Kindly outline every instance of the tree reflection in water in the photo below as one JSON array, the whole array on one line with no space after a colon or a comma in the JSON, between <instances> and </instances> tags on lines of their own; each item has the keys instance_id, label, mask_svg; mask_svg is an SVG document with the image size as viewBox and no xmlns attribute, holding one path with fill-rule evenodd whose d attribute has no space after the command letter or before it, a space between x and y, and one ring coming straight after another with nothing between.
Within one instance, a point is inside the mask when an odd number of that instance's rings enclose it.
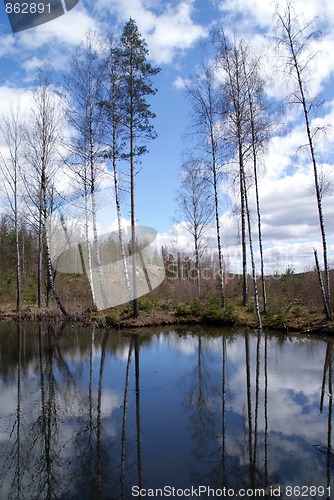
<instances>
[{"instance_id":1,"label":"tree reflection in water","mask_svg":"<svg viewBox=\"0 0 334 500\"><path fill-rule=\"evenodd\" d=\"M185 408L191 422L192 436L195 447L193 454L195 467L201 466L193 474L194 484L203 484L203 471L205 470L206 485L218 488L262 488L278 482L278 478L275 474L268 478L268 414L267 337L260 334L251 336L256 342L253 364L250 352L250 335L247 331L244 335L245 371L245 413L236 426L235 420L241 418L233 413L233 399L238 395L233 395L231 375L232 365L228 360L228 346L234 343L233 337L227 335L221 336L221 382L220 386L212 370L208 349L203 350L202 335L198 333L197 362L190 377L189 391L186 397ZM260 397L260 389L263 393L263 421L259 431ZM243 389L239 386L236 391L242 393ZM261 385L261 368L263 371Z\"/></svg>"},{"instance_id":2,"label":"tree reflection in water","mask_svg":"<svg viewBox=\"0 0 334 500\"><path fill-rule=\"evenodd\" d=\"M332 354L332 349L333 347L331 343L327 343L326 352L323 372L321 392L320 403L320 412L323 413L324 409L324 400L326 395L328 399L327 439L327 447L316 445L314 447L320 451L324 451L326 455L327 470L327 489L331 484L331 469L334 450L332 448L332 416L333 394L332 365L333 361ZM326 378L327 380L327 384L328 390L326 387ZM330 496L326 497L330 499Z\"/></svg>"},{"instance_id":3,"label":"tree reflection in water","mask_svg":"<svg viewBox=\"0 0 334 500\"><path fill-rule=\"evenodd\" d=\"M161 488L166 485L185 488L207 485L213 488L265 488L270 485L301 484L332 486L332 412L333 396L332 369L332 341L294 337L284 338L268 333L238 332L196 328L152 333L150 335L81 329L76 327L25 323L9 324L1 323L0 328L0 387L2 398L0 413L0 499L129 499L133 485L142 488Z\"/></svg>"}]
</instances>

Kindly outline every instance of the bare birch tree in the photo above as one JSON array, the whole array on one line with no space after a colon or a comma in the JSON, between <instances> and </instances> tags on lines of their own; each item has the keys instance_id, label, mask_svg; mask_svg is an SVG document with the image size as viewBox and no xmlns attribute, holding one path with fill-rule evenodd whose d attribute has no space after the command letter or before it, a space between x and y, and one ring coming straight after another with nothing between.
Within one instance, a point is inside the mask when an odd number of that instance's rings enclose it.
<instances>
[{"instance_id":1,"label":"bare birch tree","mask_svg":"<svg viewBox=\"0 0 334 500\"><path fill-rule=\"evenodd\" d=\"M7 155L0 155L0 168L3 178L3 188L14 220L15 236L16 270L16 306L19 311L21 304L21 266L20 243L19 233L20 231L20 220L21 216L20 209L20 182L23 157L22 140L22 120L18 106L16 109L11 109L8 114L1 118L0 131L4 139Z\"/></svg>"},{"instance_id":2,"label":"bare birch tree","mask_svg":"<svg viewBox=\"0 0 334 500\"><path fill-rule=\"evenodd\" d=\"M265 103L264 94L264 81L260 74L260 65L261 61L259 56L255 57L250 53L243 62L245 81L247 90L250 122L250 129L251 153L249 161L252 163L252 182L254 182L257 219L258 239L260 258L261 280L262 289L263 309L264 313L267 313L267 302L264 267L263 243L259 187L259 164L266 145L275 125L273 119L269 119L269 106Z\"/></svg>"},{"instance_id":3,"label":"bare birch tree","mask_svg":"<svg viewBox=\"0 0 334 500\"><path fill-rule=\"evenodd\" d=\"M264 82L260 74L260 56L254 56L251 47L242 40L229 44L223 32L217 35L218 44L217 61L217 67L222 81L221 88L224 105L222 112L222 126L225 140L229 145L230 162L236 162L238 171L236 178L239 184L241 227L243 290L243 304L247 306L248 298L247 271L247 226L253 279L255 306L259 326L260 322L253 241L250 209L251 205L248 190L254 183L256 206L258 238L259 243L262 289L264 313L267 311L267 303L265 285L262 230L258 178L260 158L264 151L266 143L273 128L264 99Z\"/></svg>"},{"instance_id":4,"label":"bare birch tree","mask_svg":"<svg viewBox=\"0 0 334 500\"><path fill-rule=\"evenodd\" d=\"M221 72L222 83L221 86L222 97L224 104L222 110L222 122L224 130L224 137L230 147L231 160L236 160L238 167L238 177L240 201L241 227L242 265L243 289L243 305L246 306L248 302L247 264L246 203L245 197L246 175L245 171L246 167L246 161L250 152L250 115L248 101L248 95L243 63L246 57L246 50L242 42L234 42L231 46L228 42L224 32L219 32L216 37L218 42L217 61L217 70Z\"/></svg>"},{"instance_id":5,"label":"bare birch tree","mask_svg":"<svg viewBox=\"0 0 334 500\"><path fill-rule=\"evenodd\" d=\"M118 228L118 238L121 255L125 281L130 301L133 300L127 264L121 216L121 192L118 168L118 163L121 158L125 145L122 137L124 134L123 112L122 73L120 65L120 56L116 41L110 36L106 41L104 62L102 68L104 75L103 82L104 92L103 99L100 104L104 112L105 135L104 140L105 147L102 153L105 160L112 162L112 171L114 183L114 189Z\"/></svg>"},{"instance_id":6,"label":"bare birch tree","mask_svg":"<svg viewBox=\"0 0 334 500\"><path fill-rule=\"evenodd\" d=\"M107 302L105 295L98 235L97 228L97 217L96 194L102 156L103 132L102 113L100 103L102 99L101 88L103 75L101 71L101 61L95 45L99 43L93 35L88 33L85 42L79 46L71 63L71 74L65 76L65 85L67 104L67 114L74 133L69 144L69 164L76 180L76 184L83 193L85 208L85 233L89 279L93 302L96 306L97 300L97 291L94 287L93 272L93 257L95 257L96 266L98 271L99 289L103 304ZM92 254L89 238L89 228L91 224L93 229L93 245L94 253Z\"/></svg>"},{"instance_id":7,"label":"bare birch tree","mask_svg":"<svg viewBox=\"0 0 334 500\"><path fill-rule=\"evenodd\" d=\"M313 64L316 54L309 51L311 41L318 39L320 32L314 29L315 23L314 19L301 25L300 18L295 13L291 3L288 2L284 8L277 6L276 11L276 16L278 24L278 34L276 38L277 44L282 53L286 74L290 81L295 86L289 97L289 102L295 104L301 108L303 114L307 139L307 144L309 151L313 169L315 192L322 243L325 280L325 296L324 306L327 319L331 319L332 315L331 306L331 296L327 244L325 226L322 203L321 182L319 176L319 168L317 154L315 144L315 134L316 130L312 127L312 113L316 107L315 99L310 96L309 89L309 82L311 70L311 64Z\"/></svg>"},{"instance_id":8,"label":"bare birch tree","mask_svg":"<svg viewBox=\"0 0 334 500\"><path fill-rule=\"evenodd\" d=\"M57 304L63 314L68 315L61 302L56 290L54 283L48 237L46 233L46 223L52 209L55 173L57 164L56 160L59 150L62 134L62 113L51 87L49 73L45 70L39 74L39 83L34 94L34 100L27 126L24 131L26 167L23 175L29 201L29 205L35 213L38 226L38 307L42 307L43 301L43 254L45 250L48 282Z\"/></svg>"},{"instance_id":9,"label":"bare birch tree","mask_svg":"<svg viewBox=\"0 0 334 500\"><path fill-rule=\"evenodd\" d=\"M194 240L195 260L197 291L199 297L201 292L201 281L200 262L201 256L205 248L205 237L207 232L212 225L214 212L213 197L208 185L208 180L204 177L204 173L201 162L191 159L184 163L181 172L181 188L178 193L177 198L178 206L183 226L190 234Z\"/></svg>"},{"instance_id":10,"label":"bare birch tree","mask_svg":"<svg viewBox=\"0 0 334 500\"><path fill-rule=\"evenodd\" d=\"M252 269L252 273L254 292L254 300L255 310L257 321L257 325L259 329L262 329L262 324L259 305L259 300L257 282L256 268L255 263L253 243L251 217L248 199L248 192L245 177L244 173L242 181L244 185L244 189L245 209L247 217L248 233L250 253L251 265Z\"/></svg>"},{"instance_id":11,"label":"bare birch tree","mask_svg":"<svg viewBox=\"0 0 334 500\"><path fill-rule=\"evenodd\" d=\"M191 102L192 107L193 127L195 137L195 148L201 152L201 159L205 169L210 174L207 178L212 185L214 200L218 258L219 264L220 292L220 300L222 309L225 305L224 266L221 239L219 198L218 191L218 187L222 172L222 140L219 128L219 123L220 117L219 113L221 105L215 79L214 67L207 65L203 65L202 69L202 73L192 78L186 85L186 90Z\"/></svg>"}]
</instances>

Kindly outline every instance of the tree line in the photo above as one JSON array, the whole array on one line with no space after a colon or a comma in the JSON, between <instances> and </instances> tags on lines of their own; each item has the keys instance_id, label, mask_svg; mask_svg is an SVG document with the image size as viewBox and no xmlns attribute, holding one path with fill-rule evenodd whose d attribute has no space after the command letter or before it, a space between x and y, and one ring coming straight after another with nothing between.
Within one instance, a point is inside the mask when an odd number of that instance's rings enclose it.
<instances>
[{"instance_id":1,"label":"tree line","mask_svg":"<svg viewBox=\"0 0 334 500\"><path fill-rule=\"evenodd\" d=\"M83 200L87 272L93 303L104 309L107 303L101 260L101 250L98 236L97 205L96 197L103 174L107 173L112 177L117 213L119 240L124 262L124 271L134 315L138 316L138 302L136 294L136 272L132 272L132 283L126 268L121 221L121 203L119 161L125 171L124 190L130 193L131 231L131 251L134 270L136 266L135 179L142 155L148 152L147 143L156 136L152 122L154 116L147 98L156 92L150 79L160 71L147 61L148 53L146 42L140 34L135 21L131 18L125 25L121 37L108 36L103 38L89 32L84 43L79 46L71 61L71 72L63 75L63 86L57 91L52 82L50 70L45 66L40 72L37 84L33 91L33 102L28 116L23 117L18 108L12 110L3 118L1 129L5 147L1 156L1 169L4 180L3 188L8 204L9 213L15 228L16 278L16 307L21 308L21 253L20 228L24 221L37 236L37 307L48 306L51 291L58 306L66 317L67 312L57 292L50 240L47 230L51 214L57 210L67 238L64 211L68 210L68 198L72 198L78 204L78 199ZM93 267L97 269L98 283L94 282ZM93 241L90 245L90 228L92 228Z\"/></svg>"},{"instance_id":2,"label":"tree line","mask_svg":"<svg viewBox=\"0 0 334 500\"><path fill-rule=\"evenodd\" d=\"M193 238L197 271L200 276L200 252L205 248L208 231L215 221L218 262L219 266L221 307L225 306L224 271L224 257L221 241L224 230L220 224L219 187L222 182L231 182L237 190L239 199L234 211L238 214L241 237L243 305L247 306L249 300L248 279L248 261L251 267L254 302L258 327L261 328L261 302L263 314L267 312L267 302L259 183L260 167L263 163L267 145L271 137L279 132L279 121L283 120L282 111L279 116L268 96L263 67L268 63L250 43L242 39L229 39L222 28L213 33L209 55L196 73L185 83L186 93L192 106L191 128L189 134L189 142L181 172L181 188L178 194L180 219ZM275 67L275 71L282 71L287 87L292 91L286 96L284 104L298 108L302 112L307 143L300 147L307 150L314 176L314 190L317 207L323 254L323 273L320 267L317 251L314 250L315 260L326 318L332 318L328 254L323 208L324 184L321 172L321 152L317 150L316 135L317 131L312 121L323 108L315 108L316 100L309 91L309 77L316 54L310 50L310 43L321 35L315 28L315 20L302 23L292 4L288 2L285 7L276 7L276 23L275 42L281 67ZM259 272L255 267L255 234L258 238L259 262ZM208 197L213 200L208 210ZM198 294L200 294L200 283L198 279Z\"/></svg>"},{"instance_id":3,"label":"tree line","mask_svg":"<svg viewBox=\"0 0 334 500\"><path fill-rule=\"evenodd\" d=\"M93 303L103 309L108 303L103 275L97 216L97 194L104 174L111 178L117 215L120 256L126 285L134 316L138 317L136 243L135 181L142 156L148 152L148 142L156 137L153 122L155 115L150 108L150 97L156 93L152 78L161 70L149 64L147 44L131 18L125 25L121 37L107 36L102 38L90 33L71 59L71 72L62 75L63 85L56 90L47 67L40 72L28 116L23 116L18 107L2 117L1 132L4 146L0 160L4 193L7 201L8 215L15 232L16 288L16 307L21 308L22 255L23 235L25 230L36 236L37 307L48 306L51 293L63 314L68 315L55 286L56 277L47 229L50 215L56 212L65 228L64 215L69 199L81 200L84 223L84 260ZM250 297L248 267L250 261L253 293L258 327L262 326L261 315L267 312L267 300L259 176L268 143L279 127L275 112L267 96L263 68L265 61L250 43L236 37L230 39L221 28L212 35L210 54L186 82L186 93L191 104L192 118L189 142L181 172L181 185L178 195L180 220L193 239L197 292L201 297L201 268L207 245L208 230L214 226L219 274L219 303L223 309L227 300L225 287L226 261L222 244L224 229L221 225L221 201L220 188L223 182L231 179L239 200L235 208L239 219L241 246L243 305L247 306ZM323 272L316 251L314 255L326 318L332 318L327 240L322 204L325 191L312 121L315 116L315 101L308 92L308 76L315 55L309 51L310 42L320 36L313 21L302 24L292 5L287 3L285 7L276 7L276 44L285 77L292 90L285 100L292 106L298 106L303 114L308 152L314 175L314 187L322 245ZM123 230L121 220L125 192L130 196L132 274L128 266ZM257 236L261 267L256 268L255 248Z\"/></svg>"}]
</instances>

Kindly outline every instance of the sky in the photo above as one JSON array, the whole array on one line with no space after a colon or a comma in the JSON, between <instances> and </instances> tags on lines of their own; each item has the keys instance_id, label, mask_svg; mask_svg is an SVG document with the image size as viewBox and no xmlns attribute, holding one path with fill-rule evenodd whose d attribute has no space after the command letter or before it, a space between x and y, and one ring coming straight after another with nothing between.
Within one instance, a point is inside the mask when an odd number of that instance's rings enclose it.
<instances>
[{"instance_id":1,"label":"sky","mask_svg":"<svg viewBox=\"0 0 334 500\"><path fill-rule=\"evenodd\" d=\"M191 106L184 89L184 82L199 69L212 29L222 26L227 36L241 38L253 44L264 55L265 67L268 77L266 91L268 98L278 105L289 92L289 86L278 69L278 57L273 48L273 37L275 2L258 0L131 0L80 0L77 6L66 14L46 24L13 34L2 3L0 7L0 112L6 111L9 105L20 102L20 108L28 108L37 70L46 60L58 75L70 69L70 58L77 45L84 41L87 31L92 30L102 33L120 34L126 21L132 16L148 45L150 63L162 69L153 82L158 91L151 101L151 109L156 115L154 122L158 137L149 144L149 153L143 159L141 169L136 178L136 223L154 227L158 233L158 243L173 248L191 248L191 239L183 225L175 223L177 208L177 191L180 186L180 172L185 147L185 135L191 121ZM288 105L283 119L284 125L269 141L267 151L262 160L263 167L260 182L260 197L262 213L264 247L268 273L282 272L289 266L298 272L313 269L313 246L321 250L320 232L314 193L312 171L307 151L297 154L301 145L305 143L305 134L301 114L295 106ZM320 93L327 103L311 124L322 127L332 124L334 115L334 56L334 3L330 0L295 0L295 11L308 19L318 16L316 24L324 35L314 42L311 49L318 52L309 81L309 90L311 98ZM221 203L221 229L225 256L231 268L238 272L241 268L240 240L238 236L238 221L232 212L237 197L230 184L222 181L219 187ZM334 132L328 127L325 138L318 138L317 147L326 175L330 177L333 168L331 150L334 144ZM325 224L329 243L329 262L334 267L334 215L333 196L324 197ZM123 218L130 219L129 206L126 202L123 206ZM211 235L213 243L215 233L213 228Z\"/></svg>"}]
</instances>

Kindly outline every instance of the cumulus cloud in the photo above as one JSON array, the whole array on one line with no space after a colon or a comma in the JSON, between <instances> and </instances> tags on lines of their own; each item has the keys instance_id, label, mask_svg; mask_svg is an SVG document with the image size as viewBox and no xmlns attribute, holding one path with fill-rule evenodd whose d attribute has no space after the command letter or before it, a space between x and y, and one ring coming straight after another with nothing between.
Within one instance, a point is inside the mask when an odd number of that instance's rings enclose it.
<instances>
[{"instance_id":1,"label":"cumulus cloud","mask_svg":"<svg viewBox=\"0 0 334 500\"><path fill-rule=\"evenodd\" d=\"M173 86L177 89L182 89L182 90L186 88L186 87L189 82L190 81L186 79L181 77L182 76L177 76L173 83Z\"/></svg>"},{"instance_id":2,"label":"cumulus cloud","mask_svg":"<svg viewBox=\"0 0 334 500\"><path fill-rule=\"evenodd\" d=\"M130 0L127 2L120 2L116 0L98 0L96 7L99 13L107 12L115 14L119 22L125 22L131 17L135 19L141 32L148 44L150 52L150 57L158 64L170 64L177 54L193 46L195 42L206 35L206 30L203 26L196 24L192 17L194 10L193 0L182 0L175 4L158 2L153 9L152 2L141 0Z\"/></svg>"},{"instance_id":3,"label":"cumulus cloud","mask_svg":"<svg viewBox=\"0 0 334 500\"><path fill-rule=\"evenodd\" d=\"M178 248L182 251L182 250L190 252L192 251L193 245L192 237L185 227L186 223L182 222L173 225L170 229L163 233L159 233L157 237L156 243L158 248L165 247L172 251Z\"/></svg>"},{"instance_id":4,"label":"cumulus cloud","mask_svg":"<svg viewBox=\"0 0 334 500\"><path fill-rule=\"evenodd\" d=\"M260 0L224 0L220 2L219 7L224 14L229 16L229 20L234 24L237 17L239 21L238 24L240 28L240 21L247 27L256 25L264 28L268 28L272 22L272 18L275 2L263 2Z\"/></svg>"},{"instance_id":5,"label":"cumulus cloud","mask_svg":"<svg viewBox=\"0 0 334 500\"><path fill-rule=\"evenodd\" d=\"M258 32L259 28L263 31L270 29L273 24L273 19L277 3L283 8L286 4L284 0L278 2L274 0L265 3L261 0L222 0L219 4L219 9L227 18L230 23L238 28L238 32L244 31L246 34L246 28ZM294 0L293 5L296 13L300 13L301 19L312 19L316 17L323 18L329 22L334 20L334 10L332 0L323 0L316 3L312 0Z\"/></svg>"},{"instance_id":6,"label":"cumulus cloud","mask_svg":"<svg viewBox=\"0 0 334 500\"><path fill-rule=\"evenodd\" d=\"M33 101L33 96L32 92L28 89L23 87L16 87L13 85L4 85L0 87L0 115L7 114L11 109L15 109L19 108L20 114L24 116L26 112L30 109Z\"/></svg>"},{"instance_id":7,"label":"cumulus cloud","mask_svg":"<svg viewBox=\"0 0 334 500\"><path fill-rule=\"evenodd\" d=\"M13 35L5 34L1 34L0 56L1 57L7 56L11 56L15 51L15 36Z\"/></svg>"},{"instance_id":8,"label":"cumulus cloud","mask_svg":"<svg viewBox=\"0 0 334 500\"><path fill-rule=\"evenodd\" d=\"M66 46L76 46L84 41L87 31L99 31L101 26L97 19L87 12L82 3L80 2L76 7L65 15L58 18L47 24L36 27L36 28L24 31L14 36L18 36L18 45L24 46L26 50L36 50L48 44L58 44L64 51Z\"/></svg>"},{"instance_id":9,"label":"cumulus cloud","mask_svg":"<svg viewBox=\"0 0 334 500\"><path fill-rule=\"evenodd\" d=\"M98 19L93 17L83 6L83 2L79 2L77 6L66 14L48 23L14 34L7 34L2 36L2 43L0 49L0 57L10 57L12 62L18 65L17 71L26 70L25 80L31 80L30 75L46 61L56 70L60 71L66 69L72 49L84 41L88 31L101 32L101 25Z\"/></svg>"},{"instance_id":10,"label":"cumulus cloud","mask_svg":"<svg viewBox=\"0 0 334 500\"><path fill-rule=\"evenodd\" d=\"M264 71L265 75L275 74L273 84L268 89L270 96L280 99L285 97L294 90L291 78L289 82L284 76L282 61L275 50L274 37L279 35L279 28L276 32L274 28L278 26L275 14L276 5L280 4L279 11L284 12L285 1L272 1L264 3L260 0L222 0L218 5L223 17L217 22L223 25L226 35L231 38L235 37L243 39L251 43L256 50L263 55ZM313 98L324 89L325 82L334 73L334 60L330 57L334 39L332 27L334 22L334 10L333 3L329 0L323 0L316 3L311 0L295 0L293 3L294 11L298 18L301 26L305 26L309 21L314 20L309 32L319 29L323 35L312 40L305 54L305 60L311 59L307 78L308 82L307 89L311 98Z\"/></svg>"}]
</instances>

